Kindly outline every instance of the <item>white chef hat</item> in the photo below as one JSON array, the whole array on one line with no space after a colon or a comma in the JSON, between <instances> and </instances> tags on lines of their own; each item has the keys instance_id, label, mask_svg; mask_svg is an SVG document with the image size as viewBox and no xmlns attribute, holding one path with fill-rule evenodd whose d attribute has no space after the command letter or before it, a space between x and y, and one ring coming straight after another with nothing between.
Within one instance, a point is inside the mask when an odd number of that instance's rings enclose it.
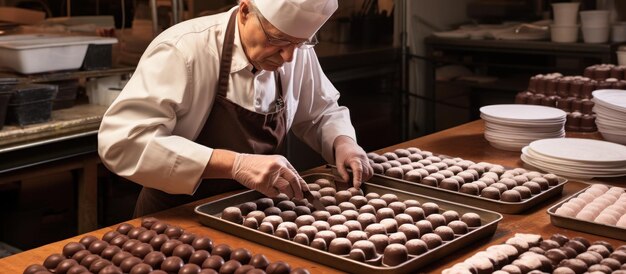
<instances>
[{"instance_id":1,"label":"white chef hat","mask_svg":"<svg viewBox=\"0 0 626 274\"><path fill-rule=\"evenodd\" d=\"M312 37L338 8L337 0L253 0L261 14L274 26L284 33L297 38L308 38Z\"/></svg>"}]
</instances>

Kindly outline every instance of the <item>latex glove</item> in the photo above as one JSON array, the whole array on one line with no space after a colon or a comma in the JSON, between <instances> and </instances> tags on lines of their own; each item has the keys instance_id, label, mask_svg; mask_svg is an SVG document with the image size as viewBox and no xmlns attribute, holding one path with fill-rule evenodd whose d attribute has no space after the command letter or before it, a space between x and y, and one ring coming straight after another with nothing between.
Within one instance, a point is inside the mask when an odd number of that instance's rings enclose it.
<instances>
[{"instance_id":1,"label":"latex glove","mask_svg":"<svg viewBox=\"0 0 626 274\"><path fill-rule=\"evenodd\" d=\"M348 166L352 171L353 175L353 187L359 188L363 180L369 180L373 175L373 170L365 152L352 138L345 136L338 136L334 142L335 160L338 171L340 175L345 181L349 181L349 175L347 169Z\"/></svg>"},{"instance_id":2,"label":"latex glove","mask_svg":"<svg viewBox=\"0 0 626 274\"><path fill-rule=\"evenodd\" d=\"M275 197L280 193L284 193L290 198L303 199L303 190L309 190L307 184L299 175L295 169L284 156L276 155L236 154L231 174L233 179L250 189L256 190L269 197Z\"/></svg>"}]
</instances>

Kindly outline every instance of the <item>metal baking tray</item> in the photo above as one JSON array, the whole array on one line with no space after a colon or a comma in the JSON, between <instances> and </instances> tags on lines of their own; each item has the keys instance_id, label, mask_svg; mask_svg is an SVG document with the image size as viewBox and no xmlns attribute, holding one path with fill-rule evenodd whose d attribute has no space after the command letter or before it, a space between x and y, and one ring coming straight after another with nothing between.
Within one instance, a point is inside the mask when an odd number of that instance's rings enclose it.
<instances>
[{"instance_id":1,"label":"metal baking tray","mask_svg":"<svg viewBox=\"0 0 626 274\"><path fill-rule=\"evenodd\" d=\"M559 215L555 213L558 208L571 199L576 197L586 191L590 186L576 193L551 207L546 211L550 216L551 222L553 225L564 228L571 229L583 232L607 237L626 241L626 229L615 226L602 224L578 219Z\"/></svg>"},{"instance_id":2,"label":"metal baking tray","mask_svg":"<svg viewBox=\"0 0 626 274\"><path fill-rule=\"evenodd\" d=\"M381 194L389 193L396 194L400 200L415 199L421 203L432 202L438 204L441 210L455 210L461 215L468 212L477 213L481 218L482 226L454 239L419 256L411 257L404 263L393 267L383 266L376 266L360 262L277 237L269 234L224 220L220 218L221 213L224 208L265 197L256 191L248 191L208 203L200 205L195 208L195 213L199 215L201 223L207 226L294 255L344 271L351 273L414 273L418 270L434 260L441 258L469 244L482 238L491 236L495 233L498 223L502 218L502 214L482 209L420 195L369 183L364 183L361 187L365 194L375 192ZM303 176L304 180L310 183L320 178L325 178L334 182L334 176L326 173L318 173Z\"/></svg>"},{"instance_id":3,"label":"metal baking tray","mask_svg":"<svg viewBox=\"0 0 626 274\"><path fill-rule=\"evenodd\" d=\"M397 189L413 193L418 193L423 195L435 197L440 199L447 200L482 208L502 213L513 214L518 214L533 206L542 202L553 196L561 194L567 179L559 176L559 183L549 189L520 202L507 202L499 200L494 200L476 195L472 195L460 192L429 186L378 174L375 174L369 181L370 183Z\"/></svg>"}]
</instances>

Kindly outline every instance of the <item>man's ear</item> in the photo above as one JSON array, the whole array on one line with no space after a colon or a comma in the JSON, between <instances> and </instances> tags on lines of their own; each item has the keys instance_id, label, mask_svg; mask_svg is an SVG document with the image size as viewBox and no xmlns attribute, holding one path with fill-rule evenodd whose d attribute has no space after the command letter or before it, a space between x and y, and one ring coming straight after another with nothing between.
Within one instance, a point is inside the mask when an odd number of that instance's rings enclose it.
<instances>
[{"instance_id":1,"label":"man's ear","mask_svg":"<svg viewBox=\"0 0 626 274\"><path fill-rule=\"evenodd\" d=\"M246 0L242 0L239 5L239 11L238 9L239 17L240 19L242 24L245 24L250 14L250 9L249 2Z\"/></svg>"}]
</instances>

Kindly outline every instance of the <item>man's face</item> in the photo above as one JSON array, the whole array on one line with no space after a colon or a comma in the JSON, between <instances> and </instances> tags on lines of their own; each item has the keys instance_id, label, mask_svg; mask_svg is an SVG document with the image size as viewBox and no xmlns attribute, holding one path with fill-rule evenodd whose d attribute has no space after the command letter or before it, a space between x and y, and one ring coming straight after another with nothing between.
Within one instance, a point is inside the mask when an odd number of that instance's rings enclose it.
<instances>
[{"instance_id":1,"label":"man's face","mask_svg":"<svg viewBox=\"0 0 626 274\"><path fill-rule=\"evenodd\" d=\"M240 18L239 21L240 37L246 54L249 60L256 68L271 71L275 71L286 62L290 62L293 58L293 54L296 47L307 39L296 38L285 34L281 32L267 21L256 14L249 12L248 8L241 5L239 13Z\"/></svg>"}]
</instances>

